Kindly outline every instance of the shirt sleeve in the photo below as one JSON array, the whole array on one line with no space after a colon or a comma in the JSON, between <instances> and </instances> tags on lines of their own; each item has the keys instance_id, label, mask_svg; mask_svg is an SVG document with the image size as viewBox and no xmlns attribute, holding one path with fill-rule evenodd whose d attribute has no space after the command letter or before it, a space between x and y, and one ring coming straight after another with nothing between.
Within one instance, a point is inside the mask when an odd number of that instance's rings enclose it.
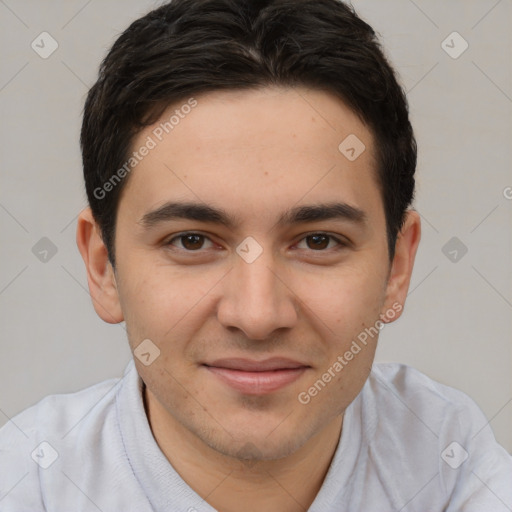
<instances>
[{"instance_id":1,"label":"shirt sleeve","mask_svg":"<svg viewBox=\"0 0 512 512\"><path fill-rule=\"evenodd\" d=\"M452 413L448 415L444 423L440 438L442 441L440 463L440 474L446 489L451 494L446 512L508 512L512 511L512 457L496 440L488 420L473 400L463 393L452 390L458 395L457 405Z\"/></svg>"},{"instance_id":2,"label":"shirt sleeve","mask_svg":"<svg viewBox=\"0 0 512 512\"><path fill-rule=\"evenodd\" d=\"M11 420L0 429L0 512L45 512L39 481L39 471L41 467L37 464L44 464L52 454L45 453L44 446L38 448L38 444L35 440L35 433L32 427L23 419L27 417L26 413Z\"/></svg>"}]
</instances>

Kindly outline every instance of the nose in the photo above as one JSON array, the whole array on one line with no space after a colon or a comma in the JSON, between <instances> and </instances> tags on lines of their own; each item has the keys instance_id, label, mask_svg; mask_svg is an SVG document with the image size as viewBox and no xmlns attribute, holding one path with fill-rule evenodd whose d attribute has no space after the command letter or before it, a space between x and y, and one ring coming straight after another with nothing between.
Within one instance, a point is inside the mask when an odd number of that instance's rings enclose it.
<instances>
[{"instance_id":1,"label":"nose","mask_svg":"<svg viewBox=\"0 0 512 512\"><path fill-rule=\"evenodd\" d=\"M266 340L278 329L291 328L297 323L298 300L287 282L287 273L283 267L275 264L272 257L264 252L258 259L249 264L237 255L232 270L223 281L222 297L218 305L217 316L220 323L227 328L235 328L241 330L249 340Z\"/></svg>"}]
</instances>

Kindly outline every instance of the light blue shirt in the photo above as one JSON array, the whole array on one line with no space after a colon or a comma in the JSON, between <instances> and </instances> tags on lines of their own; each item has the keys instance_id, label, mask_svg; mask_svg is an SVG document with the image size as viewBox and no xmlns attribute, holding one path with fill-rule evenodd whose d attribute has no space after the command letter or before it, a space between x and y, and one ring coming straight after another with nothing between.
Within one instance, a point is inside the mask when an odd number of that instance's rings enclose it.
<instances>
[{"instance_id":1,"label":"light blue shirt","mask_svg":"<svg viewBox=\"0 0 512 512\"><path fill-rule=\"evenodd\" d=\"M309 512L436 512L499 512L512 510L512 457L496 442L487 420L475 403L463 393L433 381L415 369L400 364L375 364L363 390L346 410L341 438L323 484ZM49 396L12 419L0 431L0 512L67 512L90 511L113 512L215 512L212 508L184 482L165 457L154 440L143 406L141 380L131 360L122 379L111 379L74 394Z\"/></svg>"}]
</instances>

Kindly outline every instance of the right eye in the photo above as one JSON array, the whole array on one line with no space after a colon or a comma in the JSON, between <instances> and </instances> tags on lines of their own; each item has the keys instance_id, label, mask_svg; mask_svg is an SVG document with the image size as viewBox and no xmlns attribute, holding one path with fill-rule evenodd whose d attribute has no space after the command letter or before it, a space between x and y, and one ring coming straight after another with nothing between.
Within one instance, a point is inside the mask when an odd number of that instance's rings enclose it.
<instances>
[{"instance_id":1,"label":"right eye","mask_svg":"<svg viewBox=\"0 0 512 512\"><path fill-rule=\"evenodd\" d=\"M211 248L213 244L209 238L205 235L199 233L189 232L187 233L183 233L176 236L169 240L166 245L171 245L185 251L192 252L198 251L204 248L205 241L209 241Z\"/></svg>"}]
</instances>

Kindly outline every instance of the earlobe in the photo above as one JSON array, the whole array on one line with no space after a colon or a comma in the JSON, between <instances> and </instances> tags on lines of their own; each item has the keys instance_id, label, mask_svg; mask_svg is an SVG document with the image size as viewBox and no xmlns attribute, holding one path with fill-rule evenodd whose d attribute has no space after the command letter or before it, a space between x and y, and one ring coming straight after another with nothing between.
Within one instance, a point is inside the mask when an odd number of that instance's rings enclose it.
<instances>
[{"instance_id":1,"label":"earlobe","mask_svg":"<svg viewBox=\"0 0 512 512\"><path fill-rule=\"evenodd\" d=\"M381 317L386 323L392 322L401 316L407 295L416 254L421 236L421 224L419 214L413 210L409 210L406 214L406 218L403 227L398 235L395 247L395 253L391 267L386 289L386 297ZM391 315L386 315L386 311L394 310L395 314Z\"/></svg>"},{"instance_id":2,"label":"earlobe","mask_svg":"<svg viewBox=\"0 0 512 512\"><path fill-rule=\"evenodd\" d=\"M114 271L108 257L108 253L102 238L100 230L89 207L79 213L76 237L77 245L86 266L89 290L96 313L107 323L118 323L124 320L121 309Z\"/></svg>"}]
</instances>

